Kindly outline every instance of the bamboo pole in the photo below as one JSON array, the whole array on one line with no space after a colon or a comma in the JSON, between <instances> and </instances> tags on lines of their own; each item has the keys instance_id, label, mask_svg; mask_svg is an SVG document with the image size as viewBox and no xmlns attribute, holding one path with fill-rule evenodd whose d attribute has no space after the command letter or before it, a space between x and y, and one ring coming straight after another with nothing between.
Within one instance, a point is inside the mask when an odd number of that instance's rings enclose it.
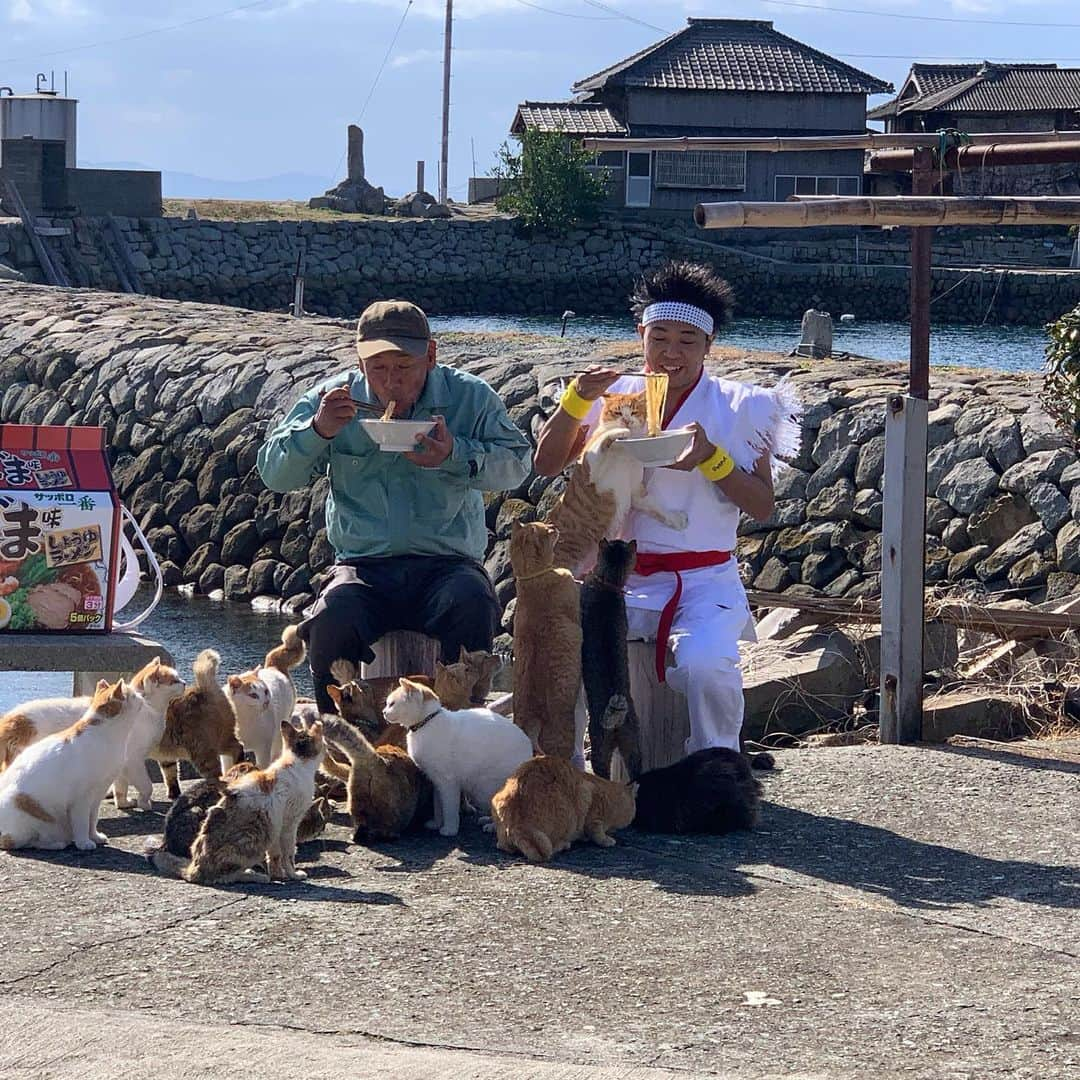
<instances>
[{"instance_id":1,"label":"bamboo pole","mask_svg":"<svg viewBox=\"0 0 1080 1080\"><path fill-rule=\"evenodd\" d=\"M1005 142L1002 138L993 143L949 147L942 156L939 167L949 170L960 168L976 168L1032 164L1035 155L1039 164L1070 163L1080 161L1080 139L1075 132L1071 139L1033 148L1030 142ZM870 172L903 172L912 170L915 151L910 149L889 149L870 154L868 168Z\"/></svg>"},{"instance_id":2,"label":"bamboo pole","mask_svg":"<svg viewBox=\"0 0 1080 1080\"><path fill-rule=\"evenodd\" d=\"M634 138L605 137L585 138L581 145L590 151L635 150L643 151L738 150L772 152L789 152L811 150L877 149L898 148L911 149L923 147L937 149L938 133L900 133L894 134L869 133L854 135L822 136L763 137L754 138L732 137ZM1007 143L1043 144L1077 140L1077 132L1030 132L969 133L966 137L970 147Z\"/></svg>"},{"instance_id":3,"label":"bamboo pole","mask_svg":"<svg viewBox=\"0 0 1080 1080\"><path fill-rule=\"evenodd\" d=\"M1080 198L1034 197L937 197L890 196L886 197L823 197L810 199L798 197L788 202L734 202L697 204L693 218L699 227L710 229L755 227L790 228L848 225L904 226L975 225L1023 225L1072 224L1080 222Z\"/></svg>"}]
</instances>

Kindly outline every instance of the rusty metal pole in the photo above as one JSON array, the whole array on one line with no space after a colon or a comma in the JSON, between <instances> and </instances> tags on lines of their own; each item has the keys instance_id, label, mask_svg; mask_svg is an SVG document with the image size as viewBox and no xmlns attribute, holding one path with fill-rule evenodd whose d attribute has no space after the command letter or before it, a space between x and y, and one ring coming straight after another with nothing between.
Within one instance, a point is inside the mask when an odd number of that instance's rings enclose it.
<instances>
[{"instance_id":1,"label":"rusty metal pole","mask_svg":"<svg viewBox=\"0 0 1080 1080\"><path fill-rule=\"evenodd\" d=\"M929 376L931 259L932 227L912 228L910 296L910 361L908 394L890 396L886 412L884 500L882 535L882 627L879 738L882 743L913 743L922 735L924 612L926 467ZM912 195L931 195L934 185L934 154L926 148L915 151L912 184Z\"/></svg>"}]
</instances>

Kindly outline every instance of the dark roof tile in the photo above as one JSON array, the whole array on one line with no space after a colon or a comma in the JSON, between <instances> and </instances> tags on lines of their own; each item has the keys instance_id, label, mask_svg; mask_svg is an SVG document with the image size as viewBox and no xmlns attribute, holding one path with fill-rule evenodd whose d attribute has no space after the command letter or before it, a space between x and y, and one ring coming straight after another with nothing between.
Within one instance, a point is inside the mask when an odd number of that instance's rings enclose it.
<instances>
[{"instance_id":1,"label":"dark roof tile","mask_svg":"<svg viewBox=\"0 0 1080 1080\"><path fill-rule=\"evenodd\" d=\"M519 105L511 130L517 132L526 127L536 128L542 131L561 131L571 135L624 135L627 130L604 105L596 103L570 102L527 102Z\"/></svg>"}]
</instances>

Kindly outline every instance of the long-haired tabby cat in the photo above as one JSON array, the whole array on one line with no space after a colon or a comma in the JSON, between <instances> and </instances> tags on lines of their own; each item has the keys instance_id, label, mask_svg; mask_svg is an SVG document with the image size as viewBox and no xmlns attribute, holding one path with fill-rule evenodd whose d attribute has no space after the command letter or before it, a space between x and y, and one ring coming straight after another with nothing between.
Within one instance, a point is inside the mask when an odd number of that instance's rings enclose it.
<instances>
[{"instance_id":1,"label":"long-haired tabby cat","mask_svg":"<svg viewBox=\"0 0 1080 1080\"><path fill-rule=\"evenodd\" d=\"M647 771L640 776L635 827L648 832L722 834L727 832L752 828L758 817L761 789L744 754L727 748L707 748L696 752L668 767Z\"/></svg>"},{"instance_id":2,"label":"long-haired tabby cat","mask_svg":"<svg viewBox=\"0 0 1080 1080\"><path fill-rule=\"evenodd\" d=\"M586 577L581 589L582 653L582 675L587 704L591 763L595 774L610 779L612 753L617 749L629 777L634 780L641 770L639 723L631 696L627 644L627 613L623 588L636 560L636 541L600 540L598 561L593 571Z\"/></svg>"},{"instance_id":3,"label":"long-haired tabby cat","mask_svg":"<svg viewBox=\"0 0 1080 1080\"><path fill-rule=\"evenodd\" d=\"M610 847L616 842L608 833L627 826L634 820L636 783L616 783L578 770L560 758L537 757L521 765L491 801L499 849L508 852L519 851L531 862L543 861L570 847L575 840L586 837L599 846Z\"/></svg>"},{"instance_id":4,"label":"long-haired tabby cat","mask_svg":"<svg viewBox=\"0 0 1080 1080\"><path fill-rule=\"evenodd\" d=\"M223 771L244 757L244 749L235 735L236 717L231 704L218 683L220 655L211 648L199 653L193 664L194 683L168 707L164 731L158 744L148 755L160 765L169 798L174 800L180 796L178 762L189 760L202 777L219 777Z\"/></svg>"},{"instance_id":5,"label":"long-haired tabby cat","mask_svg":"<svg viewBox=\"0 0 1080 1080\"><path fill-rule=\"evenodd\" d=\"M322 721L326 740L347 756L350 764L345 770L327 758L323 765L324 770L347 783L348 812L354 828L353 842L394 840L432 811L432 786L406 751L395 745L372 746L363 729L358 729L340 719L327 716ZM373 733L378 729L373 726L367 729Z\"/></svg>"},{"instance_id":6,"label":"long-haired tabby cat","mask_svg":"<svg viewBox=\"0 0 1080 1080\"><path fill-rule=\"evenodd\" d=\"M219 778L206 778L189 785L171 805L166 815L161 843L154 846L154 851L161 847L171 854L186 861L190 858L192 844L210 808L218 803L224 794L229 783L256 769L254 763L243 761L232 766Z\"/></svg>"},{"instance_id":7,"label":"long-haired tabby cat","mask_svg":"<svg viewBox=\"0 0 1080 1080\"><path fill-rule=\"evenodd\" d=\"M81 851L91 851L108 839L96 826L102 799L124 756L124 749L137 713L145 707L142 698L121 681L111 685L101 680L84 716L68 728L46 736L22 751L0 778L0 851L27 847L58 851L72 843Z\"/></svg>"},{"instance_id":8,"label":"long-haired tabby cat","mask_svg":"<svg viewBox=\"0 0 1080 1080\"><path fill-rule=\"evenodd\" d=\"M299 880L308 876L295 866L298 827L314 800L315 775L325 750L321 721L315 721L305 730L299 730L286 720L281 723L282 752L267 769L253 771L230 783L221 799L209 810L193 842L189 861L162 849L151 857L157 870L193 883L211 885L246 880L267 881L267 876L254 869L267 863L270 879Z\"/></svg>"},{"instance_id":9,"label":"long-haired tabby cat","mask_svg":"<svg viewBox=\"0 0 1080 1080\"><path fill-rule=\"evenodd\" d=\"M555 565L569 569L576 574L592 567L600 538L618 536L630 509L644 512L674 530L686 529L687 517L683 511L668 511L659 506L646 491L643 464L619 446L618 439L628 436L640 437L646 434L645 396L643 392L632 394L609 394L604 396L598 426L589 439L561 497L545 520L560 531L555 553Z\"/></svg>"},{"instance_id":10,"label":"long-haired tabby cat","mask_svg":"<svg viewBox=\"0 0 1080 1080\"><path fill-rule=\"evenodd\" d=\"M510 543L510 558L516 582L516 608L513 633L514 669L514 721L544 754L570 759L575 751L575 709L581 679L582 645L579 587L569 570L554 565L554 550L558 534L553 526L539 522L513 525Z\"/></svg>"}]
</instances>

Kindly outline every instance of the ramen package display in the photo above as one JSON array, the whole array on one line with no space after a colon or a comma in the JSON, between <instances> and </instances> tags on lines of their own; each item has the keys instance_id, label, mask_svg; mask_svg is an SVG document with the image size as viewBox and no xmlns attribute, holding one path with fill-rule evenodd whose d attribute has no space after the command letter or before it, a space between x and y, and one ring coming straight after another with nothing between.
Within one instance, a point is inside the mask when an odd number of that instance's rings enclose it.
<instances>
[{"instance_id":1,"label":"ramen package display","mask_svg":"<svg viewBox=\"0 0 1080 1080\"><path fill-rule=\"evenodd\" d=\"M98 427L0 425L0 633L23 631L111 631L117 570L120 506L105 449L105 429Z\"/></svg>"}]
</instances>

